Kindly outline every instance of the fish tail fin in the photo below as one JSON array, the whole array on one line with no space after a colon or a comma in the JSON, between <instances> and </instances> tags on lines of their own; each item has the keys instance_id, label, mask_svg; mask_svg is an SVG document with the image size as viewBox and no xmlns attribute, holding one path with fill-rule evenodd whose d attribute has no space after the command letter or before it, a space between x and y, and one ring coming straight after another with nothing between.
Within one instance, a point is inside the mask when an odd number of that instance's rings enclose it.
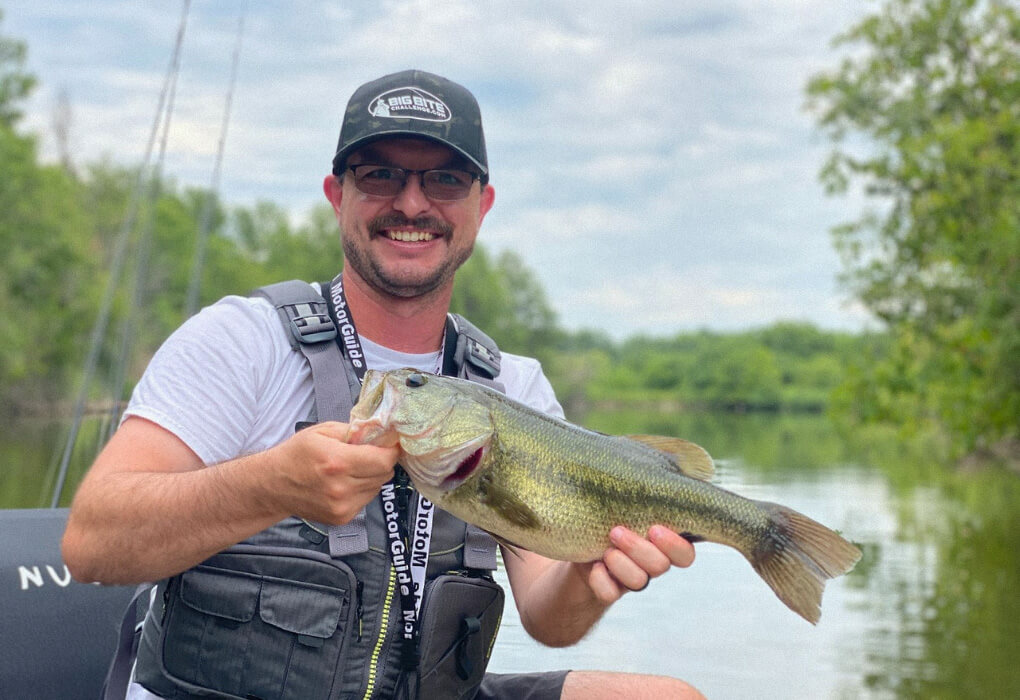
<instances>
[{"instance_id":1,"label":"fish tail fin","mask_svg":"<svg viewBox=\"0 0 1020 700\"><path fill-rule=\"evenodd\" d=\"M753 567L787 606L814 625L821 617L821 600L826 580L848 573L861 557L861 551L834 531L793 510L774 503L758 502L770 517L771 525L765 539L747 556Z\"/></svg>"}]
</instances>

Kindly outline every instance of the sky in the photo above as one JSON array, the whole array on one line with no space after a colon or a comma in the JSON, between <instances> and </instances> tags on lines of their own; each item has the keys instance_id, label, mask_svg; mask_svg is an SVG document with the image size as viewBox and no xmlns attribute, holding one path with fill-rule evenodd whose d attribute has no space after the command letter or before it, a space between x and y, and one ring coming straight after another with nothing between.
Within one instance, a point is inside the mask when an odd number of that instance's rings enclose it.
<instances>
[{"instance_id":1,"label":"sky","mask_svg":"<svg viewBox=\"0 0 1020 700\"><path fill-rule=\"evenodd\" d=\"M824 329L856 331L876 325L836 281L842 268L829 229L857 217L867 204L860 196L827 197L817 176L831 145L806 109L805 86L810 76L839 64L831 39L877 8L874 2L815 0L644 0L640 2L530 0L277 1L193 0L190 5L164 171L183 186L210 187L242 15L243 31L219 191L227 205L248 206L265 199L286 209L296 224L322 199L321 181L330 168L345 102L358 84L412 66L443 75L472 89L481 105L496 202L479 236L489 252L513 250L537 277L564 328L597 328L618 339L638 333L660 335L697 330L740 331L782 321L810 322ZM0 0L0 34L28 43L28 69L40 82L28 104L22 129L39 133L42 157L56 159L52 122L62 94L71 104L70 147L77 164L105 158L129 165L142 161L182 14L183 2L143 0Z\"/></svg>"}]
</instances>

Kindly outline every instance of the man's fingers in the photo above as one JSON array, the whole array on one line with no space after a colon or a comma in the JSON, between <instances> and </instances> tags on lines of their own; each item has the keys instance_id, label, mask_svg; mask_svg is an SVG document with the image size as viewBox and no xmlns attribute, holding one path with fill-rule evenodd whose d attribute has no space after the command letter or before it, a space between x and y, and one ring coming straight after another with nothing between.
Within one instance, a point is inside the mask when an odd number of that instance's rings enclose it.
<instances>
[{"instance_id":1,"label":"man's fingers","mask_svg":"<svg viewBox=\"0 0 1020 700\"><path fill-rule=\"evenodd\" d=\"M647 539L623 526L614 527L610 533L610 540L614 546L607 550L601 562L602 569L592 572L591 580L593 589L600 598L611 603L612 589L610 584L614 585L620 595L627 591L644 590L652 578L662 575L672 566L687 567L694 561L694 547L690 542L668 528L658 525L649 529ZM603 574L609 581L602 579Z\"/></svg>"},{"instance_id":2,"label":"man's fingers","mask_svg":"<svg viewBox=\"0 0 1020 700\"><path fill-rule=\"evenodd\" d=\"M652 575L621 550L612 547L605 554L602 561L612 578L626 591L632 591L643 590L650 580Z\"/></svg>"},{"instance_id":3,"label":"man's fingers","mask_svg":"<svg viewBox=\"0 0 1020 700\"><path fill-rule=\"evenodd\" d=\"M652 576L660 575L668 570L672 563L670 557L651 541L622 526L616 526L610 533L610 539L614 546L629 558L642 572ZM627 581L629 588L640 588L646 583L642 580L637 582L637 586L631 586Z\"/></svg>"},{"instance_id":4,"label":"man's fingers","mask_svg":"<svg viewBox=\"0 0 1020 700\"><path fill-rule=\"evenodd\" d=\"M667 556L673 566L684 568L689 567L695 560L695 549L692 543L670 529L660 525L655 525L649 529L648 538L661 552Z\"/></svg>"},{"instance_id":5,"label":"man's fingers","mask_svg":"<svg viewBox=\"0 0 1020 700\"><path fill-rule=\"evenodd\" d=\"M624 591L617 581L609 571L605 563L599 561L592 564L588 576L588 585L598 600L607 606L615 602L623 595Z\"/></svg>"},{"instance_id":6,"label":"man's fingers","mask_svg":"<svg viewBox=\"0 0 1020 700\"><path fill-rule=\"evenodd\" d=\"M304 429L313 431L320 435L340 440L346 442L349 428L347 423L335 421L327 421L316 423Z\"/></svg>"}]
</instances>

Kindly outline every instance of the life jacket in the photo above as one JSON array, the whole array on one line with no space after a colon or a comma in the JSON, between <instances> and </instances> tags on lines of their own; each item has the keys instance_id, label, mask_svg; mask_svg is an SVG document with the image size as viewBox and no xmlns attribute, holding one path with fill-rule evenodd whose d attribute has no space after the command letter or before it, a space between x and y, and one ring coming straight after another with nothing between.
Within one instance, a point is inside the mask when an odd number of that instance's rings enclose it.
<instances>
[{"instance_id":1,"label":"life jacket","mask_svg":"<svg viewBox=\"0 0 1020 700\"><path fill-rule=\"evenodd\" d=\"M329 526L290 517L155 587L138 641L134 680L165 698L230 698L298 700L392 697L399 686L411 697L472 698L481 681L502 612L505 594L490 576L496 567L496 544L490 535L436 507L419 624L418 657L411 673L401 650L402 612L389 550L381 498L377 497L352 521L342 526ZM360 388L355 374L338 343L338 330L324 296L306 282L294 280L261 288L253 292L274 304L296 350L305 356L311 369L315 399L310 421L347 420ZM498 381L500 354L494 342L460 315L448 315L444 372L503 389ZM123 697L130 660L130 615L125 620L121 646L129 649L115 660L107 680L107 697ZM416 492L407 512L418 512Z\"/></svg>"}]
</instances>

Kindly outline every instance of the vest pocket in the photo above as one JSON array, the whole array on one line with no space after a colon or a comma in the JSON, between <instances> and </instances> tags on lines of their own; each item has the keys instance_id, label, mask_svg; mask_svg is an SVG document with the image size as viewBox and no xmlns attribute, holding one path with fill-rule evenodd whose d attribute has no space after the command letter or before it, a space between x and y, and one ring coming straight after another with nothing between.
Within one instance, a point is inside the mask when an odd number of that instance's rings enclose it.
<instances>
[{"instance_id":1,"label":"vest pocket","mask_svg":"<svg viewBox=\"0 0 1020 700\"><path fill-rule=\"evenodd\" d=\"M500 586L488 578L446 573L426 584L420 615L421 670L419 697L454 700L473 697L481 683L500 622L504 605L504 592Z\"/></svg>"},{"instance_id":2,"label":"vest pocket","mask_svg":"<svg viewBox=\"0 0 1020 700\"><path fill-rule=\"evenodd\" d=\"M167 593L167 605L163 623L160 658L163 675L186 694L230 698L296 700L329 699L345 650L344 640L355 577L346 565L299 556L246 553L227 551L173 579Z\"/></svg>"}]
</instances>

